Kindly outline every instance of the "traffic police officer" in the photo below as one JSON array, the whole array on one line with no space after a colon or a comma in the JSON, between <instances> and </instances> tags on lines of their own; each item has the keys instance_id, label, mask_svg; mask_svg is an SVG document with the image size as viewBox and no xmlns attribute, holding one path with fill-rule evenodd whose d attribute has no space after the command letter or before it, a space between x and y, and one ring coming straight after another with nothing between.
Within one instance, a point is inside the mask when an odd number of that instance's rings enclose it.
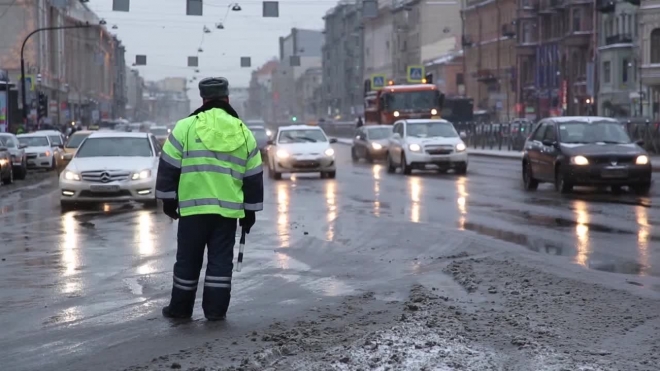
<instances>
[{"instance_id":1,"label":"traffic police officer","mask_svg":"<svg viewBox=\"0 0 660 371\"><path fill-rule=\"evenodd\" d=\"M177 239L178 246L174 270L172 296L169 305L163 308L162 313L166 318L190 318L192 315L205 247L208 247L208 261L204 283L203 302L202 307L207 320L224 320L229 305L233 264L233 254L237 223L248 233L255 222L255 212L263 209L263 180L262 161L257 143L251 131L245 126L229 103L228 82L225 78L206 78L198 83L203 105L188 117L177 123L163 147L157 177L156 196L163 201L163 212L174 219L179 219Z\"/></svg>"}]
</instances>

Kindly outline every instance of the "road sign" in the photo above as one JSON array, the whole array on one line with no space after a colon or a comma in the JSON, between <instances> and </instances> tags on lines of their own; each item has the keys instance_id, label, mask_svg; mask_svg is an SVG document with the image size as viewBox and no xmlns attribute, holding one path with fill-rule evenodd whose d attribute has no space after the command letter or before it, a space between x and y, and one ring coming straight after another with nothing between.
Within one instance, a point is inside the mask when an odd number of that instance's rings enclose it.
<instances>
[{"instance_id":1,"label":"road sign","mask_svg":"<svg viewBox=\"0 0 660 371\"><path fill-rule=\"evenodd\" d=\"M382 89L385 85L385 81L386 79L385 75L372 75L371 78L371 86L372 90L378 90Z\"/></svg>"},{"instance_id":2,"label":"road sign","mask_svg":"<svg viewBox=\"0 0 660 371\"><path fill-rule=\"evenodd\" d=\"M33 75L27 75L24 80L23 82L23 86L26 91L34 91L34 80Z\"/></svg>"},{"instance_id":3,"label":"road sign","mask_svg":"<svg viewBox=\"0 0 660 371\"><path fill-rule=\"evenodd\" d=\"M422 82L425 74L425 71L424 66L416 65L418 66L408 66L407 69L407 78L408 82Z\"/></svg>"}]
</instances>

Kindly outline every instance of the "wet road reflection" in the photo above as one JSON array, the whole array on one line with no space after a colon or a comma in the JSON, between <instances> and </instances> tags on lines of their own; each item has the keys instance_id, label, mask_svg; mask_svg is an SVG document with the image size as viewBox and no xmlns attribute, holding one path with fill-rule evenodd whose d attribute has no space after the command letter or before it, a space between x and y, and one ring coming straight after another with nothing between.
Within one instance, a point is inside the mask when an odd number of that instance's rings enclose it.
<instances>
[{"instance_id":1,"label":"wet road reflection","mask_svg":"<svg viewBox=\"0 0 660 371\"><path fill-rule=\"evenodd\" d=\"M337 185L335 180L328 180L325 184L325 195L327 211L326 217L327 225L326 239L330 241L334 240L335 236L334 230L335 228L335 219L337 218L337 214L336 193L337 191L336 187Z\"/></svg>"},{"instance_id":2,"label":"wet road reflection","mask_svg":"<svg viewBox=\"0 0 660 371\"><path fill-rule=\"evenodd\" d=\"M465 230L465 225L467 214L467 198L468 194L466 188L466 177L462 177L456 180L457 203L459 214L460 214L459 219L459 230Z\"/></svg>"},{"instance_id":3,"label":"wet road reflection","mask_svg":"<svg viewBox=\"0 0 660 371\"><path fill-rule=\"evenodd\" d=\"M649 237L651 233L651 227L648 221L648 212L647 208L640 206L635 207L636 216L636 220L639 227L637 234L638 251L639 255L639 260L641 267L639 274L643 276L647 275L648 266L650 265L649 258Z\"/></svg>"},{"instance_id":4,"label":"wet road reflection","mask_svg":"<svg viewBox=\"0 0 660 371\"><path fill-rule=\"evenodd\" d=\"M408 177L408 185L410 197L411 204L410 205L410 220L415 223L420 223L420 207L421 199L420 199L422 191L421 179L418 177Z\"/></svg>"},{"instance_id":5,"label":"wet road reflection","mask_svg":"<svg viewBox=\"0 0 660 371\"><path fill-rule=\"evenodd\" d=\"M589 268L590 245L589 232L590 217L587 203L581 200L575 200L573 203L573 208L577 222L575 226L575 232L577 239L577 244L576 248L577 252L574 261L578 264Z\"/></svg>"},{"instance_id":6,"label":"wet road reflection","mask_svg":"<svg viewBox=\"0 0 660 371\"><path fill-rule=\"evenodd\" d=\"M376 163L372 168L373 177L374 183L373 188L374 194L373 209L373 213L376 217L380 216L381 203L380 198L381 197L380 190L381 173L383 169L382 165Z\"/></svg>"},{"instance_id":7,"label":"wet road reflection","mask_svg":"<svg viewBox=\"0 0 660 371\"><path fill-rule=\"evenodd\" d=\"M289 200L290 184L283 182L276 183L277 199L277 234L279 238L280 247L289 247L289 236L290 232L289 223Z\"/></svg>"},{"instance_id":8,"label":"wet road reflection","mask_svg":"<svg viewBox=\"0 0 660 371\"><path fill-rule=\"evenodd\" d=\"M144 210L138 212L138 222L136 226L136 230L138 251L141 256L150 256L154 254L155 248L154 242L155 236L152 229L154 220L153 222L154 215L148 211Z\"/></svg>"}]
</instances>

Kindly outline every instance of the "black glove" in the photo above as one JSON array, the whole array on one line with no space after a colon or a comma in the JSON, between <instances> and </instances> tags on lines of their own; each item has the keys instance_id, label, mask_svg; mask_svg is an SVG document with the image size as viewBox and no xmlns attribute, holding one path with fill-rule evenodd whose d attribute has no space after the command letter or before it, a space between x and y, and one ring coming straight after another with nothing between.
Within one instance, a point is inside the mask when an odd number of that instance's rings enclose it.
<instances>
[{"instance_id":1,"label":"black glove","mask_svg":"<svg viewBox=\"0 0 660 371\"><path fill-rule=\"evenodd\" d=\"M256 216L254 211L245 211L245 217L240 219L239 220L239 225L244 229L247 234L249 234L251 227L255 225L256 220Z\"/></svg>"},{"instance_id":2,"label":"black glove","mask_svg":"<svg viewBox=\"0 0 660 371\"><path fill-rule=\"evenodd\" d=\"M177 220L180 216L177 209L178 209L178 202L175 200L163 200L163 212L169 217L175 220Z\"/></svg>"}]
</instances>

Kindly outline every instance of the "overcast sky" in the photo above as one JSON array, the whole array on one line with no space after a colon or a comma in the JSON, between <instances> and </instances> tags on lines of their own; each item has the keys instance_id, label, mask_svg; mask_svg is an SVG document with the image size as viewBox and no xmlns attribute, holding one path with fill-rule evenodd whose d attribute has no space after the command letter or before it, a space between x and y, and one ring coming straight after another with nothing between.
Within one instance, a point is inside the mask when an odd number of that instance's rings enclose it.
<instances>
[{"instance_id":1,"label":"overcast sky","mask_svg":"<svg viewBox=\"0 0 660 371\"><path fill-rule=\"evenodd\" d=\"M240 87L248 85L251 71L279 53L279 37L288 35L291 28L323 29L322 15L337 4L337 0L280 0L280 18L261 18L262 1L250 0L237 2L243 9L239 12L228 11L231 1L213 0L204 2L204 17L185 16L186 0L132 0L130 13L112 12L112 0L92 0L88 4L98 15L106 20L110 31L117 34L127 49L126 62L130 65L138 54L147 55L147 66L138 67L142 76L149 80L155 80L167 77L185 77L189 79L194 75L194 68L187 68L187 57L197 55L200 44L203 51L199 56L199 71L198 78L212 76L228 77L231 86ZM240 68L240 56L251 56L253 68ZM189 93L194 107L200 104L196 84ZM222 21L226 29L220 31L214 26ZM204 25L213 31L209 34L202 33ZM117 25L118 29L111 29L112 25Z\"/></svg>"}]
</instances>

